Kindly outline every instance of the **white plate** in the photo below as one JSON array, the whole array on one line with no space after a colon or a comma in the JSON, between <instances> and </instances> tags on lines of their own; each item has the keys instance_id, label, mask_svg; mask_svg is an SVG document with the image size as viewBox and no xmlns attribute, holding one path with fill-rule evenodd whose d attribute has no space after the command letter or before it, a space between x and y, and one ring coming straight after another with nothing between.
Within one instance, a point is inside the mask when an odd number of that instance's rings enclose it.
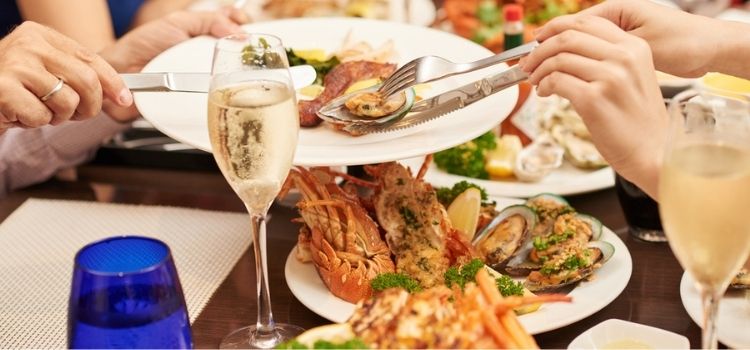
<instances>
[{"instance_id":1,"label":"white plate","mask_svg":"<svg viewBox=\"0 0 750 350\"><path fill-rule=\"evenodd\" d=\"M610 167L589 171L579 169L566 162L558 169L554 171L541 181L534 183L529 183L513 180L485 180L450 174L438 168L433 161L425 176L425 180L436 186L443 187L449 187L458 182L464 180L472 182L484 188L489 195L522 198L527 198L540 193L554 193L560 195L571 195L585 193L607 188L614 186L614 173ZM423 161L423 156L399 161L413 169L419 169Z\"/></svg>"},{"instance_id":2,"label":"white plate","mask_svg":"<svg viewBox=\"0 0 750 350\"><path fill-rule=\"evenodd\" d=\"M409 22L416 25L429 26L435 21L437 12L434 2L430 0L405 0L410 1L411 11ZM263 8L267 0L251 0L246 2L244 9L251 19L255 22L273 20ZM217 10L223 5L230 5L233 1L225 0L200 0L193 3L190 7L191 10L200 11L213 11ZM404 17L404 13L397 13L399 9L395 8L388 20L398 20ZM393 6L399 6L397 2Z\"/></svg>"},{"instance_id":3,"label":"white plate","mask_svg":"<svg viewBox=\"0 0 750 350\"><path fill-rule=\"evenodd\" d=\"M717 319L718 340L725 345L732 348L742 349L746 349L750 348L750 310L750 299L745 298L744 291L738 291L734 290L723 297L719 305L718 320ZM680 294L683 305L689 315L694 322L700 326L702 326L703 311L702 311L700 294L696 288L694 280L688 273L684 273L680 285Z\"/></svg>"},{"instance_id":4,"label":"white plate","mask_svg":"<svg viewBox=\"0 0 750 350\"><path fill-rule=\"evenodd\" d=\"M588 282L582 282L568 294L574 299L572 303L552 303L543 305L540 311L520 316L519 319L527 331L532 334L536 334L556 329L576 322L602 309L615 299L625 288L630 278L632 271L632 262L631 255L622 241L610 230L605 227L602 239L612 244L615 248L615 254L602 268L595 273L595 279ZM285 269L285 277L288 285L293 294L301 303L317 314L334 322L343 323L352 315L355 305L345 301L331 294L319 277L313 265L299 262L294 256L295 247L287 258ZM518 204L519 200L492 198L498 202L498 209L511 204Z\"/></svg>"},{"instance_id":5,"label":"white plate","mask_svg":"<svg viewBox=\"0 0 750 350\"><path fill-rule=\"evenodd\" d=\"M585 349L624 348L671 349L689 349L690 345L689 340L684 336L658 328L618 319L610 319L600 323L581 334L572 341L568 347L569 350Z\"/></svg>"},{"instance_id":6,"label":"white plate","mask_svg":"<svg viewBox=\"0 0 750 350\"><path fill-rule=\"evenodd\" d=\"M518 97L518 87L512 87L446 116L402 131L354 137L335 131L326 125L301 130L294 164L299 165L350 165L375 163L407 158L430 153L457 145L476 137L500 123L510 112ZM491 55L490 51L472 42L454 35L428 28L391 22L342 18L313 18L274 21L251 24L244 27L248 32L263 32L278 35L288 48L319 48L331 52L339 46L350 30L357 40L365 40L375 46L392 39L398 56L394 61L403 64L418 56L437 55L459 62L476 60ZM135 102L143 116L162 132L179 141L210 152L206 115L206 94L189 93L135 92ZM208 72L210 68L215 38L198 37L177 45L158 56L144 68L144 72ZM447 78L431 84L431 88L422 94L427 97L458 87L492 73L507 69L506 65L499 65L469 74Z\"/></svg>"}]
</instances>

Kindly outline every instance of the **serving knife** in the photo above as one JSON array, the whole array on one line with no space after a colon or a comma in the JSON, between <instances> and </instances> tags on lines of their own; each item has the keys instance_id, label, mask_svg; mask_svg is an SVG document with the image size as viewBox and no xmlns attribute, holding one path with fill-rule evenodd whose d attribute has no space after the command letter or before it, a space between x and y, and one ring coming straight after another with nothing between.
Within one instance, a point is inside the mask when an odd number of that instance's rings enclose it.
<instances>
[{"instance_id":1,"label":"serving knife","mask_svg":"<svg viewBox=\"0 0 750 350\"><path fill-rule=\"evenodd\" d=\"M358 133L375 133L396 131L422 124L465 107L505 89L515 85L528 78L528 74L522 71L517 65L507 70L484 78L424 100L414 104L409 114L403 118L389 125L353 125L346 127Z\"/></svg>"},{"instance_id":2,"label":"serving knife","mask_svg":"<svg viewBox=\"0 0 750 350\"><path fill-rule=\"evenodd\" d=\"M166 72L162 73L134 73L120 74L128 88L134 92L154 91L167 92L184 92L207 93L209 89L210 73L187 73ZM316 73L313 67L309 65L292 66L289 69L295 90L312 84L316 78Z\"/></svg>"}]
</instances>

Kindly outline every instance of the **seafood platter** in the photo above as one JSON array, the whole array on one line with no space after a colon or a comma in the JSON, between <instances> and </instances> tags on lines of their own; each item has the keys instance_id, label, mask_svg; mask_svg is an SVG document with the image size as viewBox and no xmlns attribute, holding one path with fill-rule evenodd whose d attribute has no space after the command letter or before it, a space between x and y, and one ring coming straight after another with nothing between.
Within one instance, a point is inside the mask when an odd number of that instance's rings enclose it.
<instances>
[{"instance_id":1,"label":"seafood platter","mask_svg":"<svg viewBox=\"0 0 750 350\"><path fill-rule=\"evenodd\" d=\"M550 194L541 194L505 208L498 208L477 186L464 182L449 188L436 188L422 179L432 157L428 157L415 175L404 165L392 162L364 167L370 178L360 179L325 168L297 168L290 173L284 190L297 189L301 195L298 204L300 231L297 245L288 257L285 271L287 282L293 294L311 310L335 322L347 322L362 305L392 287L425 292L438 288L445 293L475 282L476 271L487 271L503 298L530 298L538 301L513 307L525 329L533 334L557 328L584 318L607 305L623 290L631 275L632 261L625 245L595 218L578 212L561 197ZM573 301L541 305L540 301L559 301L562 294L571 297Z\"/></svg>"},{"instance_id":2,"label":"seafood platter","mask_svg":"<svg viewBox=\"0 0 750 350\"><path fill-rule=\"evenodd\" d=\"M301 18L253 23L243 27L248 32L272 33L280 38L287 49L287 57L291 65L306 64L315 67L319 75L316 84L299 90L297 94L301 128L294 163L305 166L329 166L371 164L424 155L466 142L498 124L510 114L518 95L518 87L512 87L496 93L466 107L413 127L381 133L360 134L340 126L340 119L320 120L318 112L331 101L362 89L372 89L396 69L415 58L427 55L437 55L456 62L470 62L489 56L491 51L475 43L452 34L428 28L401 23L349 18ZM144 117L162 132L176 140L203 150L210 151L205 114L206 98L203 94L172 92L138 92L133 98ZM451 77L422 86L418 86L396 95L397 101L375 101L375 107L364 113L360 113L373 105L373 99L352 100L347 111L358 113L363 117L382 121L403 116L421 99L427 99L507 69L507 65L501 64L470 73ZM144 72L209 72L215 38L198 37L186 41L159 55L144 68ZM342 118L354 113L343 113Z\"/></svg>"},{"instance_id":3,"label":"seafood platter","mask_svg":"<svg viewBox=\"0 0 750 350\"><path fill-rule=\"evenodd\" d=\"M537 97L533 92L519 112L514 115L512 121L531 141L524 144L518 135L498 135L492 131L461 145L437 152L425 179L438 186L448 186L459 181L472 181L485 188L490 195L528 198L538 193L549 192L565 195L578 194L614 186L614 173L593 144L590 134L581 118L568 101L558 96ZM418 166L421 159L417 157L404 162L410 166Z\"/></svg>"}]
</instances>

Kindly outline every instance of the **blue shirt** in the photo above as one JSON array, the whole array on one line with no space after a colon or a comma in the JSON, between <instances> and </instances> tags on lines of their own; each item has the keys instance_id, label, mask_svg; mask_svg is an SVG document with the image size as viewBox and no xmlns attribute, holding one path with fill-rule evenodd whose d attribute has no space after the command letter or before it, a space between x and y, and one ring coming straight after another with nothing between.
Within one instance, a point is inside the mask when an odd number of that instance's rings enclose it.
<instances>
[{"instance_id":1,"label":"blue shirt","mask_svg":"<svg viewBox=\"0 0 750 350\"><path fill-rule=\"evenodd\" d=\"M136 13L145 0L108 0L109 8L115 34L118 38L126 33L131 25ZM0 0L0 37L4 36L16 26L23 22L15 0ZM70 19L73 20L80 20L78 19Z\"/></svg>"}]
</instances>

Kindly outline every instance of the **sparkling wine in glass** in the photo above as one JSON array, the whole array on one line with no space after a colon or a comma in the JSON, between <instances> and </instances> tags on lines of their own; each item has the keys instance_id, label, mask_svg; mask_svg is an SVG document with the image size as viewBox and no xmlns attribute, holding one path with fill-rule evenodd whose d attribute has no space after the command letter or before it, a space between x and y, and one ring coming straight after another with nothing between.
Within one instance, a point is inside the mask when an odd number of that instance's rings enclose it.
<instances>
[{"instance_id":1,"label":"sparkling wine in glass","mask_svg":"<svg viewBox=\"0 0 750 350\"><path fill-rule=\"evenodd\" d=\"M750 203L750 102L747 97L721 91L691 91L676 96L670 105L671 123L671 133L665 152L659 187L660 211L664 228L670 245L679 262L695 279L701 292L704 314L703 321L702 348L716 348L717 344L715 323L720 299L732 278L742 265L750 252L750 225L746 216Z\"/></svg>"},{"instance_id":2,"label":"sparkling wine in glass","mask_svg":"<svg viewBox=\"0 0 750 350\"><path fill-rule=\"evenodd\" d=\"M271 348L301 333L302 329L296 326L274 322L268 286L265 215L285 180L292 164L299 128L297 105L285 51L280 39L271 35L259 34L238 34L217 41L214 54L208 105L208 129L214 157L224 176L245 205L251 218L256 268L258 314L256 324L239 329L228 335L221 343L221 348Z\"/></svg>"}]
</instances>

